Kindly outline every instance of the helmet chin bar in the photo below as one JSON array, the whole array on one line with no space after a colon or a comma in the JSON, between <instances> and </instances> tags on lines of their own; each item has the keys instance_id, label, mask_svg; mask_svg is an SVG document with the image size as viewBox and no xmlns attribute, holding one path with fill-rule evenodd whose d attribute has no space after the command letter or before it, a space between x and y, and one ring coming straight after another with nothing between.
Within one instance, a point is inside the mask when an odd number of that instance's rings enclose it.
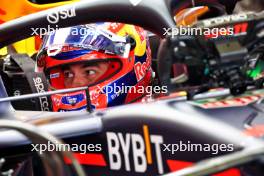
<instances>
[{"instance_id":1,"label":"helmet chin bar","mask_svg":"<svg viewBox=\"0 0 264 176\"><path fill-rule=\"evenodd\" d=\"M45 152L42 154L38 153L40 158L42 161L47 175L61 176L70 175L72 174L66 172L65 167L67 167L66 163L64 162L64 158L66 157L71 161L73 168L74 171L77 176L85 176L85 172L83 170L81 166L78 162L73 156L71 152L67 151L54 151L50 152ZM44 131L42 131L36 127L28 124L16 121L10 120L1 120L0 124L0 128L5 128L18 131L27 137L33 142L31 143L40 144L47 144L45 143L50 142L53 144L63 144L63 142L50 134Z\"/></svg>"},{"instance_id":2,"label":"helmet chin bar","mask_svg":"<svg viewBox=\"0 0 264 176\"><path fill-rule=\"evenodd\" d=\"M89 91L89 87L87 86L85 87L81 87L65 89L58 90L46 92L40 93L26 94L19 96L8 97L4 98L0 98L0 103L5 102L16 101L21 100L34 98L46 96L50 96L55 94L59 94L66 93L75 92L83 90L85 90L87 99L87 110L88 112L92 112L90 96Z\"/></svg>"}]
</instances>

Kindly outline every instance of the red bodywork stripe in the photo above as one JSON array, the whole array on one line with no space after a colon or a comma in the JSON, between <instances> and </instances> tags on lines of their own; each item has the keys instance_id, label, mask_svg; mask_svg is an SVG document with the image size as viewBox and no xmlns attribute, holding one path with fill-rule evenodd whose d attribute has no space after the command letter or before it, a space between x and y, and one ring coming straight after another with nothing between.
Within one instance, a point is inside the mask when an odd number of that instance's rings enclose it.
<instances>
[{"instance_id":1,"label":"red bodywork stripe","mask_svg":"<svg viewBox=\"0 0 264 176\"><path fill-rule=\"evenodd\" d=\"M193 165L193 163L191 162L180 161L174 160L167 160L167 163L169 167L170 171L177 171ZM240 171L237 169L230 169L228 170L227 170L223 172L216 174L212 175L215 176L241 176Z\"/></svg>"},{"instance_id":2,"label":"red bodywork stripe","mask_svg":"<svg viewBox=\"0 0 264 176\"><path fill-rule=\"evenodd\" d=\"M228 170L227 170L218 174L213 175L215 176L241 176L241 174L239 170L237 169L230 169Z\"/></svg>"},{"instance_id":3,"label":"red bodywork stripe","mask_svg":"<svg viewBox=\"0 0 264 176\"><path fill-rule=\"evenodd\" d=\"M177 171L193 165L193 164L192 162L188 162L173 160L167 160L167 163L169 167L170 171Z\"/></svg>"},{"instance_id":4,"label":"red bodywork stripe","mask_svg":"<svg viewBox=\"0 0 264 176\"><path fill-rule=\"evenodd\" d=\"M106 163L104 158L102 154L87 154L73 153L74 157L78 160L79 164L83 165L100 166L106 166ZM71 164L70 160L67 158L65 158L65 162L68 164Z\"/></svg>"},{"instance_id":5,"label":"red bodywork stripe","mask_svg":"<svg viewBox=\"0 0 264 176\"><path fill-rule=\"evenodd\" d=\"M0 15L5 15L7 13L2 9L0 9ZM4 21L0 19L0 24L4 23L6 21Z\"/></svg>"},{"instance_id":6,"label":"red bodywork stripe","mask_svg":"<svg viewBox=\"0 0 264 176\"><path fill-rule=\"evenodd\" d=\"M1 15L5 15L7 13L2 9L0 9L0 13Z\"/></svg>"},{"instance_id":7,"label":"red bodywork stripe","mask_svg":"<svg viewBox=\"0 0 264 176\"><path fill-rule=\"evenodd\" d=\"M244 131L245 134L251 136L255 137L260 138L264 136L264 125L262 124L260 125L255 125L248 129Z\"/></svg>"}]
</instances>

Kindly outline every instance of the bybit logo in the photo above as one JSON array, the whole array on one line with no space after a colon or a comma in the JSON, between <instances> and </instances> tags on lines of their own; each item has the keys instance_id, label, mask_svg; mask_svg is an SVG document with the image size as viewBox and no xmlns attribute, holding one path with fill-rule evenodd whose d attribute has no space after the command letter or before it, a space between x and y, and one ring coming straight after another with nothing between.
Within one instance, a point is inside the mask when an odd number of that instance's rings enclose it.
<instances>
[{"instance_id":1,"label":"bybit logo","mask_svg":"<svg viewBox=\"0 0 264 176\"><path fill-rule=\"evenodd\" d=\"M109 161L111 170L119 170L124 167L126 171L134 171L138 173L143 173L147 171L147 166L152 164L155 157L156 159L157 164L157 169L160 175L164 173L161 151L161 147L160 147L163 142L163 138L161 135L157 135L149 134L148 126L144 124L143 129L143 135L135 133L123 133L107 132L106 134L108 149ZM152 153L155 153L155 156L153 159ZM129 156L132 156L131 160ZM152 149L153 146L153 151Z\"/></svg>"}]
</instances>

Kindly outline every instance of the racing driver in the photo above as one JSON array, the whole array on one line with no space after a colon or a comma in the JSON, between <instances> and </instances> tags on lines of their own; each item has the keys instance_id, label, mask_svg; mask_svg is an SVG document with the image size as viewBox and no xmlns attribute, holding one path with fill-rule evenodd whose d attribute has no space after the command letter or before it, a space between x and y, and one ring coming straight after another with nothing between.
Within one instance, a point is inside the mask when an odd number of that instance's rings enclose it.
<instances>
[{"instance_id":1,"label":"racing driver","mask_svg":"<svg viewBox=\"0 0 264 176\"><path fill-rule=\"evenodd\" d=\"M37 57L37 72L44 72L49 82L49 89L54 90L87 86L89 87L90 101L86 100L86 90L69 93L57 94L51 96L52 108L53 111L69 111L84 110L87 106L87 102L90 102L93 109L103 108L140 101L148 94L143 91L137 91L138 88L146 87L150 85L152 79L151 58L151 52L148 39L147 32L141 28L133 25L106 22L86 25L82 25L59 29L45 36L40 50ZM133 87L134 91L128 91Z\"/></svg>"}]
</instances>

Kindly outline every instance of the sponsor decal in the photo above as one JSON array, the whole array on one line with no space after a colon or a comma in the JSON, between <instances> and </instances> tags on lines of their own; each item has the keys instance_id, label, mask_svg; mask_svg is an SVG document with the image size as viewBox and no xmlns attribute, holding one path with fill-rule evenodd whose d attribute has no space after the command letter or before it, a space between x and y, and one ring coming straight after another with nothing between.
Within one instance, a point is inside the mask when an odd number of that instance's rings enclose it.
<instances>
[{"instance_id":1,"label":"sponsor decal","mask_svg":"<svg viewBox=\"0 0 264 176\"><path fill-rule=\"evenodd\" d=\"M255 102L264 97L264 89L260 90L259 90L248 92L242 95L236 97L232 96L230 96L225 98L219 97L221 98L212 98L194 101L188 102L196 106L200 107L204 109L226 108L229 107L239 107L246 106L250 104Z\"/></svg>"},{"instance_id":2,"label":"sponsor decal","mask_svg":"<svg viewBox=\"0 0 264 176\"><path fill-rule=\"evenodd\" d=\"M60 74L59 72L51 74L50 75L50 79L57 78L61 75Z\"/></svg>"},{"instance_id":3,"label":"sponsor decal","mask_svg":"<svg viewBox=\"0 0 264 176\"><path fill-rule=\"evenodd\" d=\"M157 162L156 164L159 175L164 173L163 161L161 151L161 145L163 142L163 136L159 135L149 134L149 130L147 125L143 125L143 134L133 133L110 132L106 132L107 143L110 168L112 170L119 170L123 169L128 172L145 173L147 170L148 166L153 164L154 160ZM154 157L151 155L154 154Z\"/></svg>"},{"instance_id":4,"label":"sponsor decal","mask_svg":"<svg viewBox=\"0 0 264 176\"><path fill-rule=\"evenodd\" d=\"M37 78L33 78L34 85L38 93L44 93L45 91L44 83L43 82L41 78L39 77L35 77ZM41 97L39 97L40 104L41 106L41 110L44 111L49 111L49 105L48 98L45 96Z\"/></svg>"},{"instance_id":5,"label":"sponsor decal","mask_svg":"<svg viewBox=\"0 0 264 176\"><path fill-rule=\"evenodd\" d=\"M150 65L150 60L148 59L146 59L146 62L140 63L142 62L137 62L134 66L134 68L136 76L137 81L140 81L145 75L147 70L149 69Z\"/></svg>"},{"instance_id":6,"label":"sponsor decal","mask_svg":"<svg viewBox=\"0 0 264 176\"><path fill-rule=\"evenodd\" d=\"M223 16L215 18L204 20L202 22L205 27L209 27L209 26L222 24L227 23L236 22L244 20L247 20L248 18L248 14L234 14L236 15Z\"/></svg>"},{"instance_id":7,"label":"sponsor decal","mask_svg":"<svg viewBox=\"0 0 264 176\"><path fill-rule=\"evenodd\" d=\"M49 14L48 14L47 18L48 22L54 24L58 23L60 19L64 19L71 18L75 16L76 16L75 8L74 6L69 9L64 9L57 11L53 11Z\"/></svg>"},{"instance_id":8,"label":"sponsor decal","mask_svg":"<svg viewBox=\"0 0 264 176\"><path fill-rule=\"evenodd\" d=\"M84 94L76 94L78 95L66 96L62 97L61 101L63 104L70 105L74 105L78 103L79 103L85 99L85 98Z\"/></svg>"}]
</instances>

